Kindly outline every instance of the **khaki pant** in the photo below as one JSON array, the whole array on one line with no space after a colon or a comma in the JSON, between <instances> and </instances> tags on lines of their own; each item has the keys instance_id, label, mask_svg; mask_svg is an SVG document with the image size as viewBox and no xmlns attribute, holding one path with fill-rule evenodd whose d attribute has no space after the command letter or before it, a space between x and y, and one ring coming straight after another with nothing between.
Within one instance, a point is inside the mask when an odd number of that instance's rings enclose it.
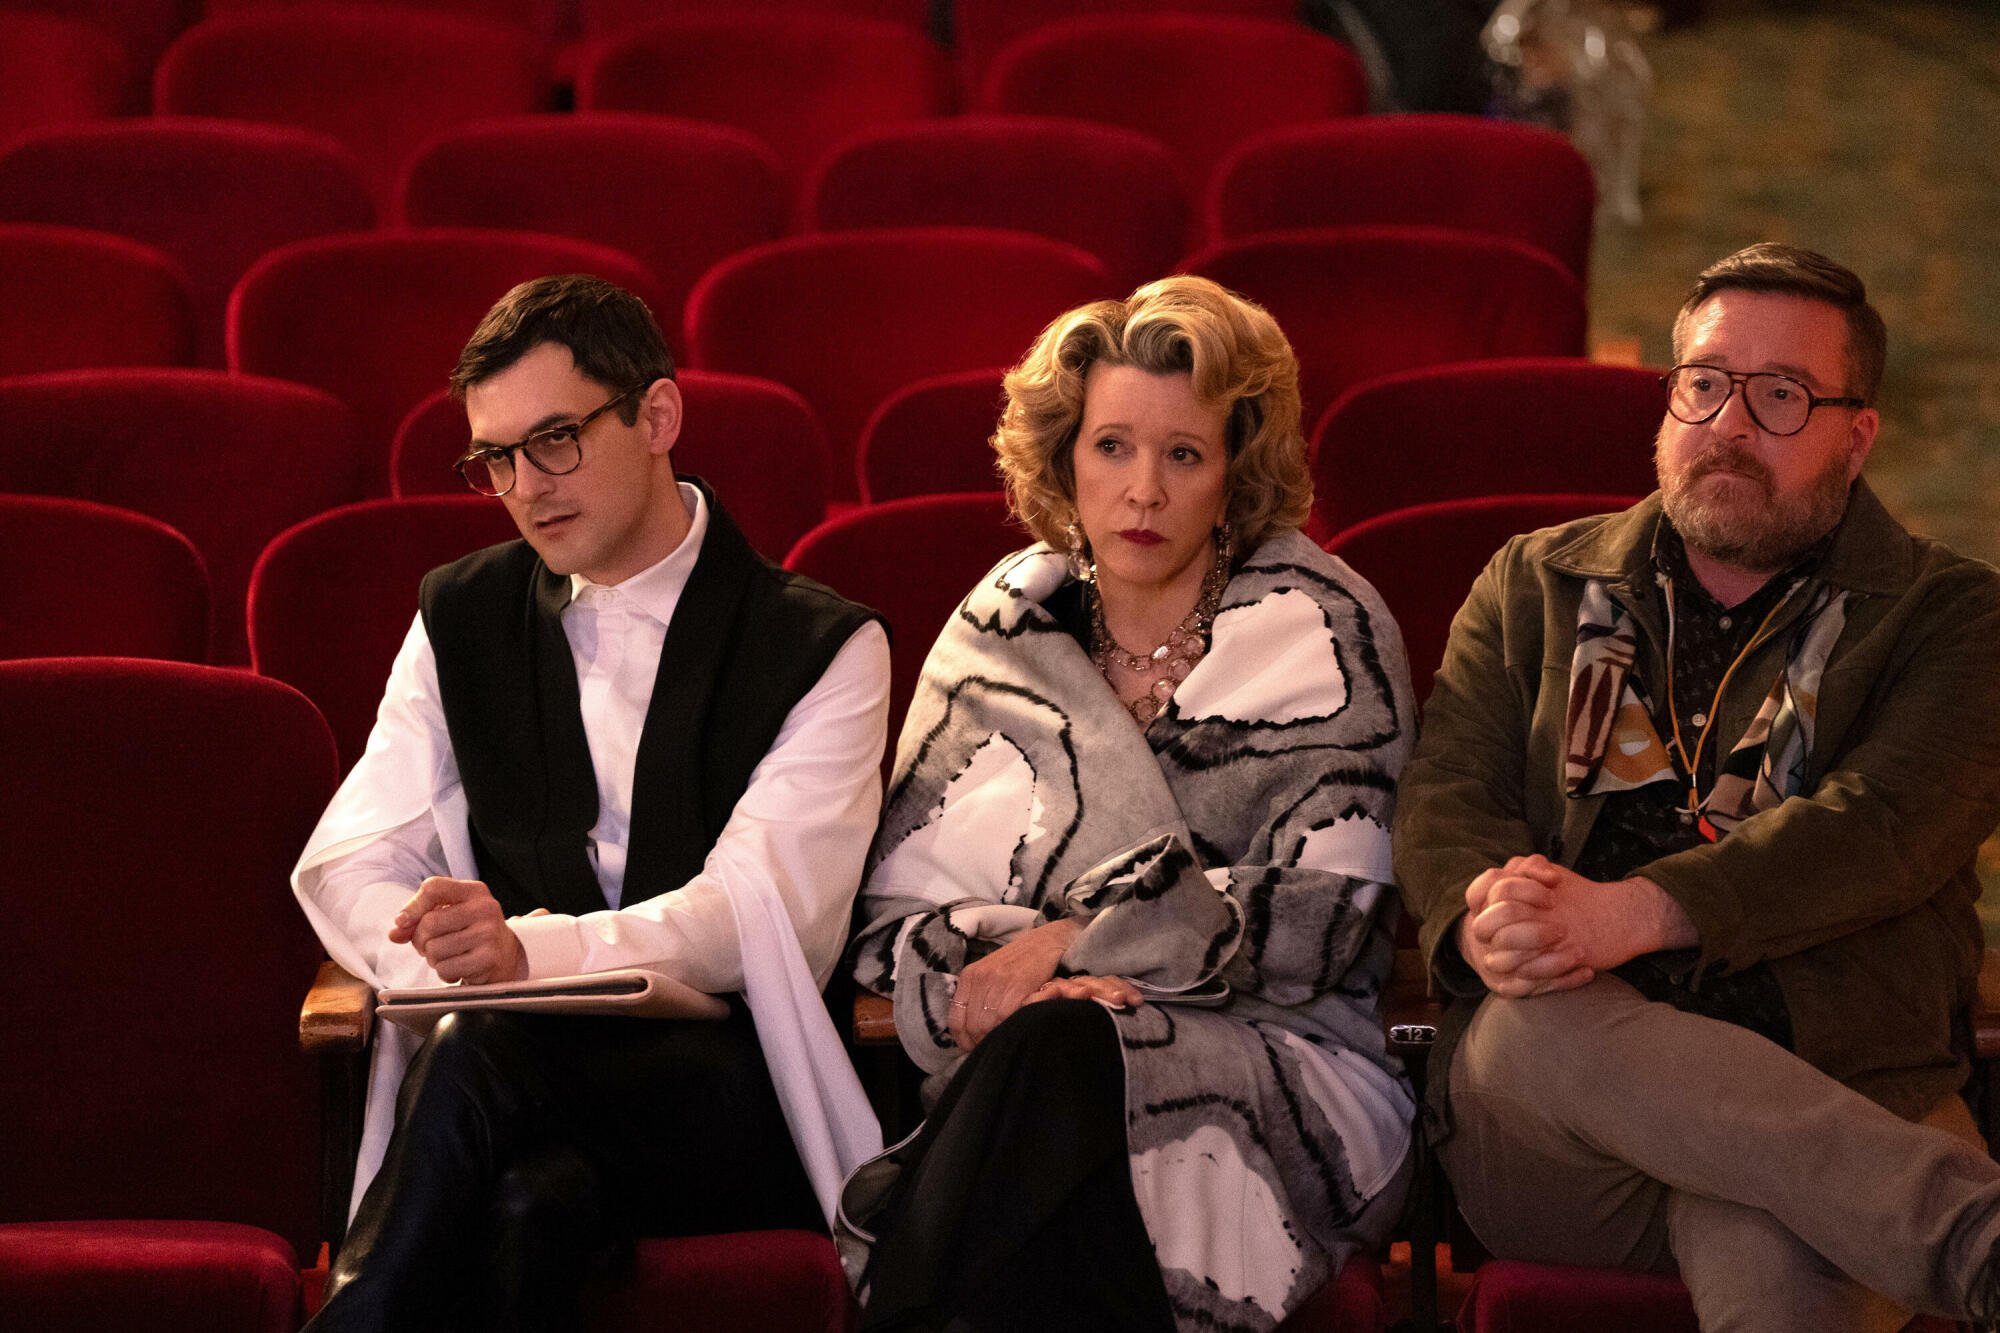
<instances>
[{"instance_id":1,"label":"khaki pant","mask_svg":"<svg viewBox=\"0 0 2000 1333\"><path fill-rule=\"evenodd\" d=\"M1705 1330L1894 1330L1914 1312L1992 1319L1992 1252L2000 1231L2000 1166L1988 1157L1962 1100L1949 1096L1919 1124L1907 1123L1748 1030L1647 1001L1621 980L1604 976L1579 989L1520 1000L1487 998L1454 1053L1449 1086L1455 1129L1438 1150L1471 1228L1497 1257L1681 1273Z\"/></svg>"}]
</instances>

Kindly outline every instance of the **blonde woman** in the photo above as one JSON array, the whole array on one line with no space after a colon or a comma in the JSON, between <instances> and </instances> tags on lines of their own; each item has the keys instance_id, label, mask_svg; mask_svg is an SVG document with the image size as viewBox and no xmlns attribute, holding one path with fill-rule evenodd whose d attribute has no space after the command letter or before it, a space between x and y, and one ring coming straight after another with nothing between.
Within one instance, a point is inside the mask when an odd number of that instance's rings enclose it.
<instances>
[{"instance_id":1,"label":"blonde woman","mask_svg":"<svg viewBox=\"0 0 2000 1333\"><path fill-rule=\"evenodd\" d=\"M1294 355L1268 313L1204 279L1178 276L1061 316L1006 378L1007 404L994 441L1014 510L1040 543L1003 561L969 593L935 644L910 711L863 895L854 958L861 983L892 996L903 1045L927 1074L932 1111L887 1194L851 1182L849 1222L876 1242L862 1278L869 1328L1269 1328L1393 1224L1407 1183L1412 1100L1380 1033L1376 1003L1391 958L1388 832L1395 779L1412 741L1412 705L1400 635L1373 589L1297 531L1310 505Z\"/></svg>"}]
</instances>

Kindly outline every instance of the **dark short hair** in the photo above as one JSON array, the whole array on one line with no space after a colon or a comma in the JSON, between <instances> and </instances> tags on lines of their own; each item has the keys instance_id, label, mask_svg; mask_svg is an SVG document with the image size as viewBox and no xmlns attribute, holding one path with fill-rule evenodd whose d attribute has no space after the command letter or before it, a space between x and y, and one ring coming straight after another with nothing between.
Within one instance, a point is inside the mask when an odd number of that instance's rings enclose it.
<instances>
[{"instance_id":1,"label":"dark short hair","mask_svg":"<svg viewBox=\"0 0 2000 1333\"><path fill-rule=\"evenodd\" d=\"M644 302L627 290L592 275L572 274L539 277L512 288L487 312L462 351L449 379L453 396L463 401L467 389L509 368L537 345L554 342L570 351L579 372L611 389L643 389L661 378L673 379L674 367L657 322ZM619 415L629 425L637 418L637 395L620 406Z\"/></svg>"},{"instance_id":2,"label":"dark short hair","mask_svg":"<svg viewBox=\"0 0 2000 1333\"><path fill-rule=\"evenodd\" d=\"M1868 300L1863 280L1848 268L1815 251L1774 242L1763 242L1744 248L1703 270L1676 317L1673 329L1673 345L1677 362L1685 342L1685 330L1696 309L1719 291L1733 289L1794 295L1831 304L1844 315L1848 330L1846 355L1849 384L1846 390L1872 404L1880 385L1886 361L1887 333L1882 316Z\"/></svg>"}]
</instances>

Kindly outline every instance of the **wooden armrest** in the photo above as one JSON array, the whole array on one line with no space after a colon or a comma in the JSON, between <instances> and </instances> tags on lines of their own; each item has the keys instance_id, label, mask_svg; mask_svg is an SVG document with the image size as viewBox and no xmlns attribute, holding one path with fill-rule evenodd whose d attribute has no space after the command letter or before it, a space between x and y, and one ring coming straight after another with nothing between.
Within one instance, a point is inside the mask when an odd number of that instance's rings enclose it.
<instances>
[{"instance_id":1,"label":"wooden armrest","mask_svg":"<svg viewBox=\"0 0 2000 1333\"><path fill-rule=\"evenodd\" d=\"M1971 1022L1975 1057L1982 1059L2000 1058L2000 951L1989 948L1983 954L1978 980L1977 997L1972 1007Z\"/></svg>"},{"instance_id":2,"label":"wooden armrest","mask_svg":"<svg viewBox=\"0 0 2000 1333\"><path fill-rule=\"evenodd\" d=\"M305 999L300 1014L300 1043L303 1050L314 1055L359 1051L366 1046L373 1031L375 999L374 988L330 960L320 965L313 985Z\"/></svg>"},{"instance_id":3,"label":"wooden armrest","mask_svg":"<svg viewBox=\"0 0 2000 1333\"><path fill-rule=\"evenodd\" d=\"M893 1012L892 1000L886 997L863 991L856 994L853 1009L853 1030L856 1044L862 1046L895 1045L898 1041Z\"/></svg>"}]
</instances>

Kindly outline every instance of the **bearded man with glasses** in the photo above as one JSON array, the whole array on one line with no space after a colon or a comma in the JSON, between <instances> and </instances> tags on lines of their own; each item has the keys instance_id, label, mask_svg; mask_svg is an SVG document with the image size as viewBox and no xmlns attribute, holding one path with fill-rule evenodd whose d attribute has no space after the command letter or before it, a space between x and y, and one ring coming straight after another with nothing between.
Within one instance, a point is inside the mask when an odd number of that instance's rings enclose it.
<instances>
[{"instance_id":1,"label":"bearded man with glasses","mask_svg":"<svg viewBox=\"0 0 2000 1333\"><path fill-rule=\"evenodd\" d=\"M505 505L523 537L430 572L366 751L316 828L293 878L296 893L333 959L378 987L504 982L640 967L725 1000L720 1021L479 1011L451 1013L423 1041L386 1024L378 1031L352 1223L314 1330L570 1328L585 1272L632 1237L826 1225L839 1180L879 1147L879 1130L819 995L839 957L879 804L889 665L886 633L872 613L759 557L706 485L671 466L684 408L659 327L636 296L594 278L568 275L521 284L487 313L451 374L473 437L457 469L470 488Z\"/></svg>"},{"instance_id":2,"label":"bearded man with glasses","mask_svg":"<svg viewBox=\"0 0 2000 1333\"><path fill-rule=\"evenodd\" d=\"M1446 1011L1432 1052L1425 1122L1474 1232L1501 1258L1680 1272L1705 1329L1900 1329L1911 1311L1985 1320L2000 1317L2000 1179L1960 1095L1970 1067L1966 1024L1982 953L1975 852L2000 817L2000 573L1902 529L1859 477L1876 437L1886 334L1858 276L1814 252L1763 243L1705 270L1679 313L1656 456L1660 491L1632 509L1515 538L1491 561L1454 623L1415 756L1403 773L1394 830L1395 867Z\"/></svg>"}]
</instances>

